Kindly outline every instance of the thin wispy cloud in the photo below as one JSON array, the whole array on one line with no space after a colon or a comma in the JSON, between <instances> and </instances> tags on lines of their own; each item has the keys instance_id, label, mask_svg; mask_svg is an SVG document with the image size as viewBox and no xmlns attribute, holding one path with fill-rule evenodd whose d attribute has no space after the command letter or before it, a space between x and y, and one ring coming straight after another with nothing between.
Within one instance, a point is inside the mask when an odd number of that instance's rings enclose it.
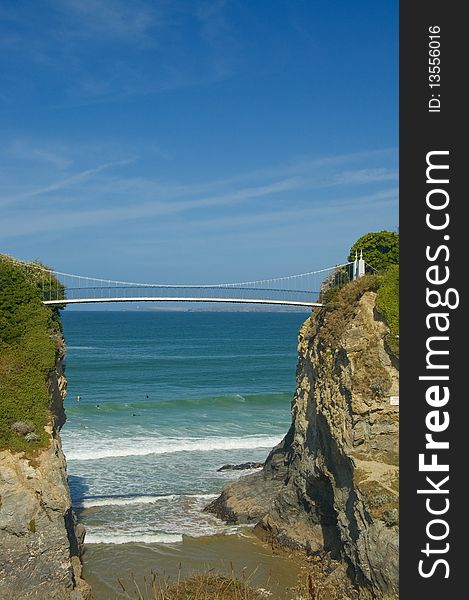
<instances>
[{"instance_id":1,"label":"thin wispy cloud","mask_svg":"<svg viewBox=\"0 0 469 600\"><path fill-rule=\"evenodd\" d=\"M397 180L398 174L397 169L381 168L368 169L364 169L348 170L335 175L334 180L331 184L341 185L348 184L362 184L372 182Z\"/></svg>"},{"instance_id":2,"label":"thin wispy cloud","mask_svg":"<svg viewBox=\"0 0 469 600\"><path fill-rule=\"evenodd\" d=\"M60 218L63 227L70 229L99 226L108 226L112 223L154 219L166 219L190 212L194 223L221 225L212 215L206 216L207 209L218 211L229 207L233 210L250 211L252 218L271 221L272 217L287 218L294 212L305 217L358 201L356 196L342 199L338 205L337 196L323 190L349 186L360 187L397 181L397 172L387 168L358 168L352 171L347 164L357 162L357 156L352 154L337 160L332 157L307 160L303 157L296 163L290 160L285 166L267 168L253 173L240 173L238 177L195 184L170 182L113 174L133 162L128 159L103 164L77 172L42 187L37 187L0 200L3 207L28 202L31 212L37 216L28 223L17 222L15 227L15 218L5 216L0 231L4 236L21 236L52 230ZM382 193L389 201L389 190L362 195L360 202L382 200ZM224 219L225 223L250 219L235 213ZM296 195L296 211L291 210L291 193ZM45 204L40 198L49 200ZM358 160L365 158L360 154ZM34 205L29 203L34 198Z\"/></svg>"},{"instance_id":3,"label":"thin wispy cloud","mask_svg":"<svg viewBox=\"0 0 469 600\"><path fill-rule=\"evenodd\" d=\"M0 205L4 206L35 197L45 195L62 190L70 190L73 186L90 178L106 170L111 168L128 164L133 161L129 160L123 160L104 164L76 173L58 181L53 182L44 187L32 189L32 190L24 192L12 197L7 197L3 199L0 199Z\"/></svg>"},{"instance_id":4,"label":"thin wispy cloud","mask_svg":"<svg viewBox=\"0 0 469 600\"><path fill-rule=\"evenodd\" d=\"M5 142L1 153L3 158L32 163L37 163L38 159L50 164L58 170L62 171L72 166L73 161L62 149L49 147L46 145L29 141L24 139L14 139L9 144Z\"/></svg>"},{"instance_id":5,"label":"thin wispy cloud","mask_svg":"<svg viewBox=\"0 0 469 600\"><path fill-rule=\"evenodd\" d=\"M398 188L393 187L375 193L359 195L345 198L335 197L326 204L313 204L297 210L284 206L274 212L263 212L251 215L243 214L237 216L221 217L207 217L202 220L193 221L188 220L178 226L180 235L187 235L190 230L192 236L205 238L208 234L212 239L219 236L234 235L239 235L241 231L254 231L258 233L264 230L271 231L275 228L285 228L286 224L293 225L313 223L328 216L340 214L354 215L358 218L363 216L364 211L375 210L395 206L398 200ZM136 242L136 246L145 245L151 245L174 239L174 234L154 240L149 234L148 238L143 230L142 237Z\"/></svg>"},{"instance_id":6,"label":"thin wispy cloud","mask_svg":"<svg viewBox=\"0 0 469 600\"><path fill-rule=\"evenodd\" d=\"M215 206L285 191L317 189L345 185L359 185L377 182L397 181L397 171L389 168L363 168L359 166L351 170L348 164L375 159L375 153L366 154L360 153L336 157L312 158L308 160L304 157L297 160L251 172L240 173L236 176L193 184L167 181L145 177L124 176L122 167L139 162L138 159L122 159L109 162L71 173L67 176L43 185L31 187L12 196L0 195L0 205L4 206L42 196L53 198L55 193L62 191L69 197L79 197L81 207L87 203L96 206L108 203L113 211L124 202L131 204L133 213L138 214L138 205L150 202L162 204L167 203L171 205L170 211L182 210L204 206ZM77 189L77 184L86 185L86 190L82 187Z\"/></svg>"}]
</instances>

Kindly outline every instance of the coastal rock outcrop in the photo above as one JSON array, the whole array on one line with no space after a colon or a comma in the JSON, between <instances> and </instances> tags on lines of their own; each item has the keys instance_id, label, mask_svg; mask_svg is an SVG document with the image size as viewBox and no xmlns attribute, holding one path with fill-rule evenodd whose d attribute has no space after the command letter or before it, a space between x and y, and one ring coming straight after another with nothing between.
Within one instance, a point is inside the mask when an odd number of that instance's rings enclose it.
<instances>
[{"instance_id":1,"label":"coastal rock outcrop","mask_svg":"<svg viewBox=\"0 0 469 600\"><path fill-rule=\"evenodd\" d=\"M62 368L63 354L59 352L55 369L49 377L50 411L50 422L46 429L50 437L50 445L27 456L24 452L0 451L0 597L9 600L26 600L32 598L39 600L89 600L91 596L89 586L81 577L82 567L80 557L84 534L83 529L76 525L75 515L72 510L70 493L67 481L66 461L62 450L59 431L65 420L63 405L66 383Z\"/></svg>"},{"instance_id":2,"label":"coastal rock outcrop","mask_svg":"<svg viewBox=\"0 0 469 600\"><path fill-rule=\"evenodd\" d=\"M239 464L226 464L216 470L219 472L227 471L244 470L258 469L263 467L265 463L257 462L247 462Z\"/></svg>"},{"instance_id":3,"label":"coastal rock outcrop","mask_svg":"<svg viewBox=\"0 0 469 600\"><path fill-rule=\"evenodd\" d=\"M292 425L282 442L271 451L261 472L243 477L225 487L221 495L205 509L232 523L254 523L257 535L270 543L300 549L311 555L328 557L340 561L344 566L359 598L398 598L398 407L390 402L390 396L399 396L399 359L389 346L389 327L377 307L376 292L368 276L345 287L339 299L316 311L303 325L299 333L297 387L292 404ZM319 591L317 599L343 598ZM338 570L329 577L338 577Z\"/></svg>"}]
</instances>

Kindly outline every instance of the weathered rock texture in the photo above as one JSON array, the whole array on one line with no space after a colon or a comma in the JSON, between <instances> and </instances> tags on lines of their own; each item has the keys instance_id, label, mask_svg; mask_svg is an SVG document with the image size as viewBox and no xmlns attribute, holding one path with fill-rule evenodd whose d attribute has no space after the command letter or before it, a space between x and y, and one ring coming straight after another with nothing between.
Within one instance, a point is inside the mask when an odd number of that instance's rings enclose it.
<instances>
[{"instance_id":1,"label":"weathered rock texture","mask_svg":"<svg viewBox=\"0 0 469 600\"><path fill-rule=\"evenodd\" d=\"M48 430L51 437L50 446L29 459L22 453L15 453L5 450L0 452L0 598L7 600L26 600L32 598L39 600L87 600L91 598L89 585L81 578L80 554L85 530L76 526L67 479L66 462L62 451L59 430L65 421L63 406L66 384L62 369L62 356L58 357L55 371L50 375L49 386L51 401L51 420Z\"/></svg>"},{"instance_id":2,"label":"weathered rock texture","mask_svg":"<svg viewBox=\"0 0 469 600\"><path fill-rule=\"evenodd\" d=\"M304 549L308 554L326 555L343 562L360 598L397 597L398 585L398 407L390 404L390 395L398 395L398 361L386 345L389 328L376 310L376 292L366 290L367 282L351 283L346 300L322 309L305 322L299 333L299 362L297 370L297 388L292 405L292 425L282 443L271 451L262 472L247 476L225 487L223 494L206 509L231 522L256 523L255 532L270 543ZM318 598L331 598L337 596L323 595L319 592Z\"/></svg>"}]
</instances>

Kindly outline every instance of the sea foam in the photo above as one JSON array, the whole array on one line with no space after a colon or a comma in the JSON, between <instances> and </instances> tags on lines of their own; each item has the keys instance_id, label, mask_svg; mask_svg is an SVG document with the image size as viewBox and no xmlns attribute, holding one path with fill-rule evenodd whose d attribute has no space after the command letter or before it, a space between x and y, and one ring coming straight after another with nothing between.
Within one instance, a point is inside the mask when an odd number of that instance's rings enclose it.
<instances>
[{"instance_id":1,"label":"sea foam","mask_svg":"<svg viewBox=\"0 0 469 600\"><path fill-rule=\"evenodd\" d=\"M275 436L259 435L253 436L226 438L218 437L194 438L112 438L96 440L88 440L85 448L82 443L78 444L74 443L69 450L64 442L65 455L68 461L81 460L97 460L116 457L142 456L183 452L248 449L265 448L271 448L277 445L281 440L283 436Z\"/></svg>"},{"instance_id":2,"label":"sea foam","mask_svg":"<svg viewBox=\"0 0 469 600\"><path fill-rule=\"evenodd\" d=\"M180 498L190 498L204 500L208 500L216 498L219 494L199 494L181 495L171 494L169 495L162 495L150 496L148 495L128 497L112 497L86 498L79 500L73 505L77 508L89 508L111 506L123 506L130 505L151 504L163 501L174 501Z\"/></svg>"}]
</instances>

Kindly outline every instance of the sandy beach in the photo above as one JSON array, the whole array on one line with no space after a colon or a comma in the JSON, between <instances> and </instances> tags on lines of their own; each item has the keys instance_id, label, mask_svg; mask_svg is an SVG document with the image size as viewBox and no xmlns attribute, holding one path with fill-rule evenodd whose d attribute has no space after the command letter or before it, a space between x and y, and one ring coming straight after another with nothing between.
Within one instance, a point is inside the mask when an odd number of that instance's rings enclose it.
<instances>
[{"instance_id":1,"label":"sandy beach","mask_svg":"<svg viewBox=\"0 0 469 600\"><path fill-rule=\"evenodd\" d=\"M91 584L95 600L115 600L128 597L123 593L118 581L119 577L131 596L135 587L132 583L132 573L140 588L144 589L144 577L149 577L152 570L161 578L168 578L173 581L177 580L179 571L182 579L195 572L213 572L229 575L233 572L239 578L246 577L254 587L260 587L272 592L268 597L274 600L288 600L293 597L287 590L295 585L300 571L299 565L283 555L274 554L267 546L259 542L249 531L241 535L221 535L196 538L184 537L183 542L172 544L143 544L139 543L117 544L91 544L87 546L84 556L84 577Z\"/></svg>"}]
</instances>

